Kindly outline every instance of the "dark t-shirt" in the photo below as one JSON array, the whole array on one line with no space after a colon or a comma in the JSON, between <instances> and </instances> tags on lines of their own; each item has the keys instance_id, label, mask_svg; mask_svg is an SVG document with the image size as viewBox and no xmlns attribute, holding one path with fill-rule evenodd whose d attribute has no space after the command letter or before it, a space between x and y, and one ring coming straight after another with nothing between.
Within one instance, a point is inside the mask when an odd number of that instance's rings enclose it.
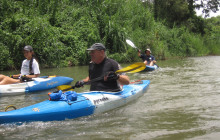
<instances>
[{"instance_id":1,"label":"dark t-shirt","mask_svg":"<svg viewBox=\"0 0 220 140\"><path fill-rule=\"evenodd\" d=\"M148 62L149 63L154 60L155 60L154 56L152 55L148 56L144 54L141 54L140 59L141 57L143 61L147 60Z\"/></svg>"},{"instance_id":2,"label":"dark t-shirt","mask_svg":"<svg viewBox=\"0 0 220 140\"><path fill-rule=\"evenodd\" d=\"M92 82L91 84L90 91L111 91L115 92L116 91L120 91L121 89L119 83L116 81L104 81L104 75L108 72L112 71L114 72L118 70L119 70L119 64L115 61L111 59L107 58L105 58L102 63L98 64L91 62L89 66L89 76L90 80L92 80L99 77L103 77L103 79L96 82Z\"/></svg>"}]
</instances>

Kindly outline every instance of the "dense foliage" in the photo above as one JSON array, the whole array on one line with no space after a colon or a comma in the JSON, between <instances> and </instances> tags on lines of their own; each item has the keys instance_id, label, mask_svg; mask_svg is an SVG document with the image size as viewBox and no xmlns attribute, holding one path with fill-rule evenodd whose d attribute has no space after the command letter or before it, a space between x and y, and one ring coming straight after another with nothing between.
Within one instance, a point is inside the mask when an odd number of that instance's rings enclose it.
<instances>
[{"instance_id":1,"label":"dense foliage","mask_svg":"<svg viewBox=\"0 0 220 140\"><path fill-rule=\"evenodd\" d=\"M148 46L151 48L153 53L157 59L164 59L173 56L195 56L211 54L220 54L219 45L219 36L220 32L219 25L220 19L216 18L206 20L200 17L183 19L184 14L190 15L185 4L185 8L179 5L178 1L171 0L179 7L171 7L178 12L179 19L175 20L175 14L172 18L168 15L169 11L158 10L161 14L163 11L165 16L158 15L160 20L155 20L152 3L147 2L143 2L139 0L96 0L92 1L84 0L77 1L67 0L13 0L1 0L0 3L0 64L1 62L0 70L15 68L19 68L23 59L22 48L26 45L32 45L37 56L41 66L46 67L68 66L88 64L90 58L85 50L94 43L100 42L106 45L108 57L115 59L120 62L125 62L140 61L135 50L125 43L125 39L131 39L139 48L143 50Z\"/></svg>"}]
</instances>

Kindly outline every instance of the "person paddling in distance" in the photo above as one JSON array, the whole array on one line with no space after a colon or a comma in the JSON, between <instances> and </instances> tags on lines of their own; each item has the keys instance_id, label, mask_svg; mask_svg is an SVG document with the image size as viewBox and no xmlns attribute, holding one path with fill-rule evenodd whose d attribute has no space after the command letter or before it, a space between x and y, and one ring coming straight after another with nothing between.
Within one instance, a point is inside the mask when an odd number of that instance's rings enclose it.
<instances>
[{"instance_id":1,"label":"person paddling in distance","mask_svg":"<svg viewBox=\"0 0 220 140\"><path fill-rule=\"evenodd\" d=\"M28 45L26 46L25 46L23 50L24 56L27 59L23 60L21 68L21 74L13 75L10 76L0 75L0 85L10 84L17 83L21 82L26 81L31 78L35 78L40 76L40 72L39 65L35 58L34 57L34 52L32 47Z\"/></svg>"},{"instance_id":2,"label":"person paddling in distance","mask_svg":"<svg viewBox=\"0 0 220 140\"><path fill-rule=\"evenodd\" d=\"M156 63L155 57L152 55L151 56L151 51L148 47L145 51L145 54L141 54L141 50L138 50L138 55L141 59L142 57L142 59L145 64L145 65L152 66Z\"/></svg>"},{"instance_id":3,"label":"person paddling in distance","mask_svg":"<svg viewBox=\"0 0 220 140\"><path fill-rule=\"evenodd\" d=\"M91 48L87 49L87 51L91 51L89 53L91 57L91 61L89 65L89 76L82 80L76 82L75 87L82 87L86 81L87 82L100 77L102 77L104 78L95 82L91 82L90 91L110 91L114 92L122 90L121 89L120 85L128 85L130 82L129 78L127 75L123 74L116 74L115 72L120 69L120 67L119 63L112 59L108 58L107 57L105 51L106 49L104 45L100 43L96 43L92 45Z\"/></svg>"}]
</instances>

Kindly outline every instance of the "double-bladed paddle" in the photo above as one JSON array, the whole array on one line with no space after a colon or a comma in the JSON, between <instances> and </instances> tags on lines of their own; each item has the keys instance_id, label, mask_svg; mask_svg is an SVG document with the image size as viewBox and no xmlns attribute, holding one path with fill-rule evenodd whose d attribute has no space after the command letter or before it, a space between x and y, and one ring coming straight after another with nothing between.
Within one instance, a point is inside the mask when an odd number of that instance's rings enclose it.
<instances>
[{"instance_id":1,"label":"double-bladed paddle","mask_svg":"<svg viewBox=\"0 0 220 140\"><path fill-rule=\"evenodd\" d=\"M138 63L135 63L131 65L116 71L115 73L134 73L139 72L145 69L146 67L146 65L145 64L141 62L136 62ZM62 85L57 87L58 90L67 91L75 88L75 86L66 85ZM90 84L90 83L98 81L103 79L104 77L102 76L97 78L96 78L90 81L83 83L86 84ZM54 91L57 92L59 91Z\"/></svg>"},{"instance_id":2,"label":"double-bladed paddle","mask_svg":"<svg viewBox=\"0 0 220 140\"><path fill-rule=\"evenodd\" d=\"M132 47L138 50L140 50L140 49L136 47L134 43L130 40L126 39L126 43Z\"/></svg>"},{"instance_id":3,"label":"double-bladed paddle","mask_svg":"<svg viewBox=\"0 0 220 140\"><path fill-rule=\"evenodd\" d=\"M138 62L136 63L135 63L131 65L116 71L115 73L134 73L139 72L145 69L146 67L146 65L142 62Z\"/></svg>"}]
</instances>

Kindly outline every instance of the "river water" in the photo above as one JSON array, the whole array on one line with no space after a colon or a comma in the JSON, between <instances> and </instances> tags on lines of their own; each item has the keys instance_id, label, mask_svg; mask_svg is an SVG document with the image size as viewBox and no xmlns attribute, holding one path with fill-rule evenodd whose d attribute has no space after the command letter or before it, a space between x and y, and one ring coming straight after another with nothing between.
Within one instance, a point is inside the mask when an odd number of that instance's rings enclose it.
<instances>
[{"instance_id":1,"label":"river water","mask_svg":"<svg viewBox=\"0 0 220 140\"><path fill-rule=\"evenodd\" d=\"M21 125L0 125L0 140L23 139L40 139L38 140L49 139L83 140L92 139L133 140L179 140L183 139L192 140L218 140L220 136L220 56L208 56L206 57L201 57L160 61L158 63L160 68L153 72L129 74L131 81L146 79L151 81L149 88L144 95L131 103L119 108L101 114L75 119L62 121L25 123ZM39 102L48 99L47 91L37 93L6 97L0 97L0 110L3 111L5 106L12 104L19 108ZM75 79L73 83L87 76L87 66L80 66L68 68L46 69L41 70L42 75L59 75L72 77ZM78 92L90 90L88 86L83 87L75 90ZM10 72L3 72L5 74L9 76ZM122 64L123 67L130 65L128 64Z\"/></svg>"}]
</instances>

